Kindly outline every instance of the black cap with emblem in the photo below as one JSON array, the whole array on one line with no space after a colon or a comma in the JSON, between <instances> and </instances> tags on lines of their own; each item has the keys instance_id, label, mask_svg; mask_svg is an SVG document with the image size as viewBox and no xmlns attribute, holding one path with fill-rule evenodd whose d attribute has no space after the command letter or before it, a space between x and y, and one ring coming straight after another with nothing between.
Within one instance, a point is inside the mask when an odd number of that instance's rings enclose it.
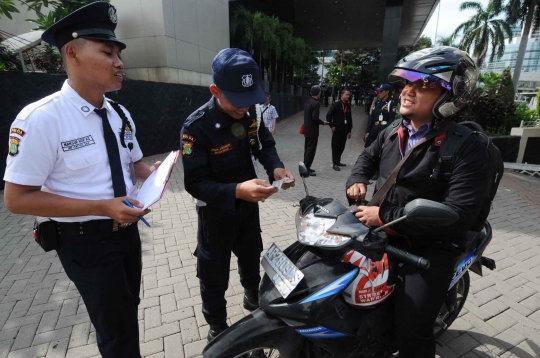
<instances>
[{"instance_id":1,"label":"black cap with emblem","mask_svg":"<svg viewBox=\"0 0 540 358\"><path fill-rule=\"evenodd\" d=\"M115 7L108 3L99 1L92 3L78 9L60 20L53 25L42 34L42 39L52 46L56 46L60 49L67 43L77 38L85 38L113 42L119 45L122 50L126 48L125 44L117 39L114 31L117 25L117 15Z\"/></svg>"},{"instance_id":2,"label":"black cap with emblem","mask_svg":"<svg viewBox=\"0 0 540 358\"><path fill-rule=\"evenodd\" d=\"M259 84L259 68L257 64L247 52L236 48L227 48L220 51L213 60L212 65L212 75L215 85L222 91L229 102L236 107L247 107L266 101L266 96Z\"/></svg>"}]
</instances>

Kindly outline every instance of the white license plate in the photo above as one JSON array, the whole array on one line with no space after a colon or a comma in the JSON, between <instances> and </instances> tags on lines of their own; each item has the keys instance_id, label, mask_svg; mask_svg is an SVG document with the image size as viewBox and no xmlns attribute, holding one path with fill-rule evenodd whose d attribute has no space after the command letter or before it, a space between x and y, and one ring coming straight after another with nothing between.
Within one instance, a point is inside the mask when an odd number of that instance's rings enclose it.
<instances>
[{"instance_id":1,"label":"white license plate","mask_svg":"<svg viewBox=\"0 0 540 358\"><path fill-rule=\"evenodd\" d=\"M263 257L262 264L266 272L283 298L286 298L297 286L303 278L305 276L286 255L274 244L267 250L267 251Z\"/></svg>"}]
</instances>

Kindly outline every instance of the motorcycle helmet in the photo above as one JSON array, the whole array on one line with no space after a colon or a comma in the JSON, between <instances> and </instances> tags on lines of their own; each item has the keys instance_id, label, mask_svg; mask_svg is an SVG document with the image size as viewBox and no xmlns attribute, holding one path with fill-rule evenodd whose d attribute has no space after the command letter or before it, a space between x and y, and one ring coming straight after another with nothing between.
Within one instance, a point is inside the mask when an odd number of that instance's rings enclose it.
<instances>
[{"instance_id":1,"label":"motorcycle helmet","mask_svg":"<svg viewBox=\"0 0 540 358\"><path fill-rule=\"evenodd\" d=\"M476 86L478 75L477 67L467 52L453 47L445 46L437 48L426 48L412 53L403 58L394 66L394 70L390 73L389 78L390 83L399 83L403 85L412 82L422 81L425 87L441 86L444 90L434 105L432 111L436 121L439 122L456 114L472 100L472 93Z\"/></svg>"}]
</instances>

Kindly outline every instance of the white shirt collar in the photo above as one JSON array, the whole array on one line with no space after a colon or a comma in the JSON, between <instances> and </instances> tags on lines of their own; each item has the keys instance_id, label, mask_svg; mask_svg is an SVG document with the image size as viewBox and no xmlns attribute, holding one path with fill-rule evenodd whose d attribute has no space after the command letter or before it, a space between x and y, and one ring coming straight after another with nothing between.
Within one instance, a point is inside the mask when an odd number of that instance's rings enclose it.
<instances>
[{"instance_id":1,"label":"white shirt collar","mask_svg":"<svg viewBox=\"0 0 540 358\"><path fill-rule=\"evenodd\" d=\"M91 113L97 108L91 104L79 95L70 85L66 79L61 89L61 93L68 101L72 103L75 107L83 116L87 117ZM108 111L112 113L113 109L109 102L108 102L104 95L104 106Z\"/></svg>"}]
</instances>

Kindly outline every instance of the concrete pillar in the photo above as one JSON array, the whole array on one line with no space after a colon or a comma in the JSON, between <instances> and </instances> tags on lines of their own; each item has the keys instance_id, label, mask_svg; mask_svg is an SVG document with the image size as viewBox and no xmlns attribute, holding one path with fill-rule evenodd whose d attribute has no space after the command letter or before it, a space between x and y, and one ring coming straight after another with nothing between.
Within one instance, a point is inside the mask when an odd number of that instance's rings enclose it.
<instances>
[{"instance_id":1,"label":"concrete pillar","mask_svg":"<svg viewBox=\"0 0 540 358\"><path fill-rule=\"evenodd\" d=\"M388 82L388 76L397 61L397 54L399 38L401 27L402 14L403 0L387 0L386 4L381 51L381 59L379 71L379 84Z\"/></svg>"}]
</instances>

